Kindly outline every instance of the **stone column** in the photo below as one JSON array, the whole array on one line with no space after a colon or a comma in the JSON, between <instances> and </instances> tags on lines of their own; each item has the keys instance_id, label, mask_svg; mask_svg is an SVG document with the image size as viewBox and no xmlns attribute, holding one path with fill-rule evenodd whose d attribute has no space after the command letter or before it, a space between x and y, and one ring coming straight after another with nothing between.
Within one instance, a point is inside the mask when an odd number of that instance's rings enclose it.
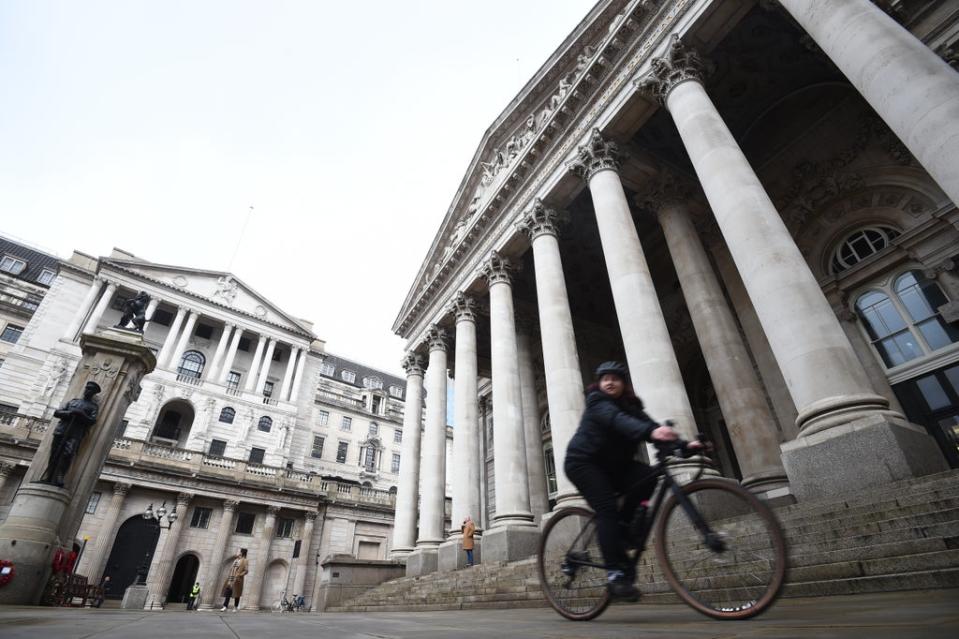
<instances>
[{"instance_id":1,"label":"stone column","mask_svg":"<svg viewBox=\"0 0 959 639\"><path fill-rule=\"evenodd\" d=\"M517 345L512 293L511 274L514 268L510 262L494 251L483 267L483 274L488 281L490 301L491 372L494 434L493 440L495 472L495 511L490 529L484 535L484 559L488 561L511 561L531 556L536 552L538 533L530 507Z\"/></svg>"},{"instance_id":2,"label":"stone column","mask_svg":"<svg viewBox=\"0 0 959 639\"><path fill-rule=\"evenodd\" d=\"M297 356L301 353L301 349L294 346L290 350L288 361L285 371L279 395L276 399L281 400L285 400L289 397L288 393L292 379L293 373L295 369Z\"/></svg>"},{"instance_id":3,"label":"stone column","mask_svg":"<svg viewBox=\"0 0 959 639\"><path fill-rule=\"evenodd\" d=\"M244 591L241 601L243 610L259 610L263 582L266 576L270 549L275 531L276 519L280 509L277 505L268 507L263 531L259 539L255 560L251 562L251 569L245 580Z\"/></svg>"},{"instance_id":4,"label":"stone column","mask_svg":"<svg viewBox=\"0 0 959 639\"><path fill-rule=\"evenodd\" d=\"M289 402L295 402L298 400L305 364L308 353L308 348L301 351L297 364L296 369L293 377Z\"/></svg>"},{"instance_id":5,"label":"stone column","mask_svg":"<svg viewBox=\"0 0 959 639\"><path fill-rule=\"evenodd\" d=\"M526 460L531 512L534 516L534 522L538 524L542 516L549 511L548 487L546 478L540 414L537 399L531 340L528 331L519 328L516 334L524 434Z\"/></svg>"},{"instance_id":6,"label":"stone column","mask_svg":"<svg viewBox=\"0 0 959 639\"><path fill-rule=\"evenodd\" d=\"M11 464L4 463L0 463L0 494L2 494L8 480L15 468L15 465Z\"/></svg>"},{"instance_id":7,"label":"stone column","mask_svg":"<svg viewBox=\"0 0 959 639\"><path fill-rule=\"evenodd\" d=\"M557 485L557 508L577 498L578 493L563 471L567 445L577 428L584 409L583 383L558 240L558 229L563 220L562 215L537 199L524 217L520 227L528 234L532 245L546 385Z\"/></svg>"},{"instance_id":8,"label":"stone column","mask_svg":"<svg viewBox=\"0 0 959 639\"><path fill-rule=\"evenodd\" d=\"M692 411L660 304L618 173L619 155L616 145L603 139L599 131L594 129L588 142L578 149L578 157L569 164L570 169L587 181L593 201L599 232L632 383L636 392L643 400L649 415L659 421L673 419L683 438L693 437L697 431Z\"/></svg>"},{"instance_id":9,"label":"stone column","mask_svg":"<svg viewBox=\"0 0 959 639\"><path fill-rule=\"evenodd\" d=\"M182 307L178 307L177 312L166 337L162 346L157 356L157 366L165 368L169 359L170 354L178 338L180 329L187 311Z\"/></svg>"},{"instance_id":10,"label":"stone column","mask_svg":"<svg viewBox=\"0 0 959 639\"><path fill-rule=\"evenodd\" d=\"M429 362L426 374L426 417L421 458L422 464L420 479L420 511L418 536L415 550L407 557L406 576L417 576L437 571L438 565L438 547L444 540L446 467L446 431L447 359L448 337L445 329L433 324L426 337L429 349Z\"/></svg>"},{"instance_id":11,"label":"stone column","mask_svg":"<svg viewBox=\"0 0 959 639\"><path fill-rule=\"evenodd\" d=\"M296 561L296 573L293 582L293 594L298 595L305 595L304 586L308 562L310 555L311 545L314 527L315 522L319 513L316 511L307 511L305 515L303 532L301 539L300 554Z\"/></svg>"},{"instance_id":12,"label":"stone column","mask_svg":"<svg viewBox=\"0 0 959 639\"><path fill-rule=\"evenodd\" d=\"M454 299L451 310L456 322L455 347L454 409L452 466L451 472L452 494L451 528L449 539L440 546L438 559L440 572L445 572L465 567L466 558L462 548L461 524L467 515L471 516L476 522L480 522L480 458L478 408L478 376L476 326L476 301L471 297L458 293ZM474 561L479 563L480 545L478 535L474 540Z\"/></svg>"},{"instance_id":13,"label":"stone column","mask_svg":"<svg viewBox=\"0 0 959 639\"><path fill-rule=\"evenodd\" d=\"M117 288L117 284L112 282L108 282L105 290L101 296L90 317L84 328L84 333L94 333L102 317L112 300Z\"/></svg>"},{"instance_id":14,"label":"stone column","mask_svg":"<svg viewBox=\"0 0 959 639\"><path fill-rule=\"evenodd\" d=\"M165 606L169 583L172 574L171 567L176 555L179 539L183 529L186 525L186 512L193 495L189 493L180 493L177 497L175 510L177 517L175 521L169 524L169 528L163 528L158 543L159 550L154 555L147 582L149 593L144 610L161 609Z\"/></svg>"},{"instance_id":15,"label":"stone column","mask_svg":"<svg viewBox=\"0 0 959 639\"><path fill-rule=\"evenodd\" d=\"M401 559L411 552L415 546L419 479L420 443L422 414L423 368L423 357L415 353L408 353L402 363L407 375L400 468L396 500L391 557Z\"/></svg>"},{"instance_id":16,"label":"stone column","mask_svg":"<svg viewBox=\"0 0 959 639\"><path fill-rule=\"evenodd\" d=\"M234 324L225 323L222 330L220 338L218 342L217 347L206 375L207 380L211 381L215 381L218 377L219 370L226 347L229 341L230 335L234 327Z\"/></svg>"},{"instance_id":17,"label":"stone column","mask_svg":"<svg viewBox=\"0 0 959 639\"><path fill-rule=\"evenodd\" d=\"M190 311L181 334L177 343L176 347L171 354L170 359L165 366L174 372L177 372L180 360L185 351L194 329L199 313L195 311Z\"/></svg>"},{"instance_id":18,"label":"stone column","mask_svg":"<svg viewBox=\"0 0 959 639\"><path fill-rule=\"evenodd\" d=\"M237 352L239 343L243 335L243 330L237 325L234 330L231 342L222 366L219 371L216 380L220 385L225 383L230 372Z\"/></svg>"},{"instance_id":19,"label":"stone column","mask_svg":"<svg viewBox=\"0 0 959 639\"><path fill-rule=\"evenodd\" d=\"M113 496L103 520L98 529L99 540L94 554L89 563L88 575L90 584L98 584L101 578L117 531L116 527L117 519L121 510L126 497L131 487L130 483L118 482L113 485Z\"/></svg>"},{"instance_id":20,"label":"stone column","mask_svg":"<svg viewBox=\"0 0 959 639\"><path fill-rule=\"evenodd\" d=\"M95 382L101 389L95 398L99 406L95 423L89 426L65 474L63 487L41 482L50 460L55 428L47 428L5 519L0 526L0 548L5 548L4 554L17 565L18 578L0 590L0 605L36 605L49 574L51 553L59 546L68 546L76 536L88 502L114 440L114 435L129 406L139 395L141 378L154 369L155 359L140 334L106 328L94 335L84 334L80 337L81 359L64 395L71 400L83 397L86 382Z\"/></svg>"},{"instance_id":21,"label":"stone column","mask_svg":"<svg viewBox=\"0 0 959 639\"><path fill-rule=\"evenodd\" d=\"M642 204L656 211L708 369L743 477L742 484L758 494L785 487L786 481L779 450L779 439L774 420L731 311L727 304L686 203L692 198L692 190L672 176L664 175L642 197Z\"/></svg>"},{"instance_id":22,"label":"stone column","mask_svg":"<svg viewBox=\"0 0 959 639\"><path fill-rule=\"evenodd\" d=\"M258 340L253 359L250 366L247 380L244 386L244 391L248 392L252 392L257 381L258 372L261 362L261 358L266 340L266 336L261 335Z\"/></svg>"},{"instance_id":23,"label":"stone column","mask_svg":"<svg viewBox=\"0 0 959 639\"><path fill-rule=\"evenodd\" d=\"M793 491L800 500L866 489L878 484L946 469L935 441L921 428L907 423L902 415L888 409L888 401L874 392L850 344L791 235L705 90L700 78L708 67L697 54L674 37L664 58L653 59L651 73L635 85L648 96L661 100L670 112L766 334L798 410L799 439L783 445L783 462Z\"/></svg>"},{"instance_id":24,"label":"stone column","mask_svg":"<svg viewBox=\"0 0 959 639\"><path fill-rule=\"evenodd\" d=\"M271 368L274 353L277 342L275 338L270 338L267 345L266 351L264 355L258 380L254 392L257 394L262 394Z\"/></svg>"},{"instance_id":25,"label":"stone column","mask_svg":"<svg viewBox=\"0 0 959 639\"><path fill-rule=\"evenodd\" d=\"M222 585L219 580L222 564L233 529L235 512L239 502L227 499L224 503L223 511L208 561L201 563L201 573L198 577L201 587L201 601L205 609L220 607L218 603L222 598L220 594Z\"/></svg>"},{"instance_id":26,"label":"stone column","mask_svg":"<svg viewBox=\"0 0 959 639\"><path fill-rule=\"evenodd\" d=\"M94 277L93 281L84 299L75 313L63 335L63 339L72 342L76 337L81 325L86 317L103 286L104 280L99 277Z\"/></svg>"},{"instance_id":27,"label":"stone column","mask_svg":"<svg viewBox=\"0 0 959 639\"><path fill-rule=\"evenodd\" d=\"M959 170L955 150L959 144L959 75L943 60L905 28L897 23L870 0L779 0L784 7L858 90L954 203L959 202Z\"/></svg>"},{"instance_id":28,"label":"stone column","mask_svg":"<svg viewBox=\"0 0 959 639\"><path fill-rule=\"evenodd\" d=\"M158 305L159 307L160 299L156 297L151 297L146 309L144 315L146 322L150 322L152 319Z\"/></svg>"}]
</instances>

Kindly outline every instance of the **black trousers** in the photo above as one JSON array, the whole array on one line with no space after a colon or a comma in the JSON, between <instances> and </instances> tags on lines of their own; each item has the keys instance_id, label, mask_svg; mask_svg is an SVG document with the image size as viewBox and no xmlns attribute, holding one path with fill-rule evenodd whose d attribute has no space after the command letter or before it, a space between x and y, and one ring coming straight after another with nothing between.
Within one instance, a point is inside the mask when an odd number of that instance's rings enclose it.
<instances>
[{"instance_id":1,"label":"black trousers","mask_svg":"<svg viewBox=\"0 0 959 639\"><path fill-rule=\"evenodd\" d=\"M566 460L564 467L566 474L586 500L597 516L598 541L608 570L623 570L629 577L634 577L634 564L627 559L623 536L624 524L628 524L641 501L649 499L655 490L656 482L652 481L636 487L643 478L649 475L650 466L635 460L618 468L612 468L576 458ZM621 508L617 505L618 497L632 488L634 492L627 495Z\"/></svg>"}]
</instances>

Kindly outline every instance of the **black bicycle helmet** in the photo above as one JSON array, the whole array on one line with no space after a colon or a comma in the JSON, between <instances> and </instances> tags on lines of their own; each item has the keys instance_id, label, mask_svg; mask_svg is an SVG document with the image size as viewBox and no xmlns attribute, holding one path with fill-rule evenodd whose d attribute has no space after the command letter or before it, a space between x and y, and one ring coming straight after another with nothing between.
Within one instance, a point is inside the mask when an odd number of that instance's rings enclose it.
<instances>
[{"instance_id":1,"label":"black bicycle helmet","mask_svg":"<svg viewBox=\"0 0 959 639\"><path fill-rule=\"evenodd\" d=\"M606 374L614 374L625 380L628 380L628 370L624 364L614 361L606 361L599 365L595 372L595 375L597 379Z\"/></svg>"}]
</instances>

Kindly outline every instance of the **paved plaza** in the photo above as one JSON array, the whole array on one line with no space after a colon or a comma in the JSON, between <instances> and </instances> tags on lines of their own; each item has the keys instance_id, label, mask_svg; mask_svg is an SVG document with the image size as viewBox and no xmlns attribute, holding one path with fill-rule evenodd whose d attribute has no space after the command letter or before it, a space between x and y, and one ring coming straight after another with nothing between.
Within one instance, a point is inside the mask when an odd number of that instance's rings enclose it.
<instances>
[{"instance_id":1,"label":"paved plaza","mask_svg":"<svg viewBox=\"0 0 959 639\"><path fill-rule=\"evenodd\" d=\"M956 638L959 634L959 589L933 591L795 599L784 599L760 619L738 622L711 621L682 605L634 605L613 607L594 622L567 622L548 609L475 610L447 612L308 614L181 612L148 613L131 611L0 607L0 636L4 639L127 639L187 639L195 636L210 639L308 638L313 639L499 638L575 638L614 639L630 637L707 638L867 638L871 639Z\"/></svg>"}]
</instances>

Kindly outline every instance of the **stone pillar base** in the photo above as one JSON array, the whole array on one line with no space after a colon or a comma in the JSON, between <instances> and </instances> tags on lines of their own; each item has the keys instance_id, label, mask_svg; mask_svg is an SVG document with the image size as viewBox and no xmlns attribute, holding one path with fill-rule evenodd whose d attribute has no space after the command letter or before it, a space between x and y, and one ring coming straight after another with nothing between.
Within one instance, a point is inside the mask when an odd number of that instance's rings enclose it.
<instances>
[{"instance_id":1,"label":"stone pillar base","mask_svg":"<svg viewBox=\"0 0 959 639\"><path fill-rule=\"evenodd\" d=\"M438 557L438 572L449 572L467 567L466 560L466 554L463 548L462 538L459 537L448 540L439 546ZM480 538L474 536L474 548L473 552L474 564L481 564L481 550L482 542Z\"/></svg>"},{"instance_id":2,"label":"stone pillar base","mask_svg":"<svg viewBox=\"0 0 959 639\"><path fill-rule=\"evenodd\" d=\"M487 563L515 561L533 556L537 553L540 539L540 531L538 527L531 525L502 525L487 530L483 536L484 558Z\"/></svg>"},{"instance_id":3,"label":"stone pillar base","mask_svg":"<svg viewBox=\"0 0 959 639\"><path fill-rule=\"evenodd\" d=\"M146 584L129 586L125 591L121 604L121 609L127 609L144 610L149 593L149 588Z\"/></svg>"},{"instance_id":4,"label":"stone pillar base","mask_svg":"<svg viewBox=\"0 0 959 639\"><path fill-rule=\"evenodd\" d=\"M408 577L414 577L426 575L437 571L438 565L438 551L437 547L427 547L416 549L407 556L406 561L406 568L405 575Z\"/></svg>"},{"instance_id":5,"label":"stone pillar base","mask_svg":"<svg viewBox=\"0 0 959 639\"><path fill-rule=\"evenodd\" d=\"M934 439L921 427L880 414L862 418L785 443L781 446L784 467L789 478L791 492L801 501L859 492L899 480L930 474L946 470L947 464Z\"/></svg>"},{"instance_id":6,"label":"stone pillar base","mask_svg":"<svg viewBox=\"0 0 959 639\"><path fill-rule=\"evenodd\" d=\"M57 532L62 517L70 501L70 491L47 484L34 482L23 485L17 492L6 519L0 527L0 556L13 562L16 569L16 576L8 585L0 589L0 604L13 605L34 605L38 603L51 571L51 559L56 548L61 545Z\"/></svg>"}]
</instances>

